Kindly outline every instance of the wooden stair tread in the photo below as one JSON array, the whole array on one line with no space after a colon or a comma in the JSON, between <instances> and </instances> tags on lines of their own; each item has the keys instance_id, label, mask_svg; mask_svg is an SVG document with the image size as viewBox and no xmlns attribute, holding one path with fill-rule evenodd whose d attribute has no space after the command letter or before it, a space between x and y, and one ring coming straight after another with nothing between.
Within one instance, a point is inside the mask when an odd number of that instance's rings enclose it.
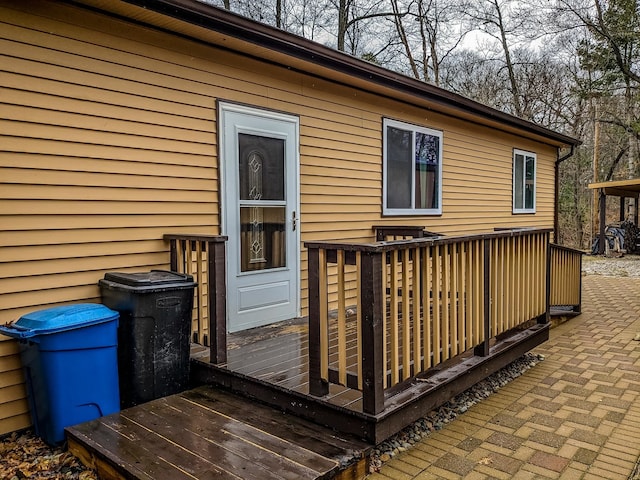
<instances>
[{"instance_id":1,"label":"wooden stair tread","mask_svg":"<svg viewBox=\"0 0 640 480\"><path fill-rule=\"evenodd\" d=\"M356 471L366 473L366 460L371 445L250 400L207 386L203 386L182 393L150 402L67 429L70 450L82 459L84 463L97 469L102 478L161 479L224 479L228 478L255 479L294 479L353 478Z\"/></svg>"}]
</instances>

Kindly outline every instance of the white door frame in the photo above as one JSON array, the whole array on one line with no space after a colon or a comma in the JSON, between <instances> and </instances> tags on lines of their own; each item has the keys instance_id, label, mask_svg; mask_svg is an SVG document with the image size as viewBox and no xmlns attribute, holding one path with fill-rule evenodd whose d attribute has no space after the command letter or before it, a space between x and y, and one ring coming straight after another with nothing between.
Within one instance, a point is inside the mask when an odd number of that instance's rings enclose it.
<instances>
[{"instance_id":1,"label":"white door frame","mask_svg":"<svg viewBox=\"0 0 640 480\"><path fill-rule=\"evenodd\" d=\"M245 326L234 322L234 316L238 316L239 299L232 296L237 296L236 280L241 275L247 277L260 274L240 273L240 259L234 252L239 251L239 232L231 232L239 222L228 219L232 208L229 204L231 196L239 199L238 186L230 184L229 177L235 180L236 176L227 170L237 157L237 133L244 128L236 122L233 126L225 124L228 118L240 119L245 118L250 122L262 119L267 123L275 124L280 123L284 129L295 133L285 137L285 180L288 186L290 181L295 191L294 199L286 198L285 229L291 241L287 241L287 265L288 277L292 283L291 292L292 298L291 313L284 318L279 317L261 324L263 325L288 318L294 318L300 315L300 218L299 129L299 117L263 109L225 102L218 102L218 134L220 209L221 221L221 233L228 236L227 255L227 331L231 332L260 325ZM226 157L230 147L235 153L233 162ZM282 131L273 131L273 137L282 138ZM269 131L265 130L265 136L271 136ZM228 143L234 141L234 146Z\"/></svg>"}]
</instances>

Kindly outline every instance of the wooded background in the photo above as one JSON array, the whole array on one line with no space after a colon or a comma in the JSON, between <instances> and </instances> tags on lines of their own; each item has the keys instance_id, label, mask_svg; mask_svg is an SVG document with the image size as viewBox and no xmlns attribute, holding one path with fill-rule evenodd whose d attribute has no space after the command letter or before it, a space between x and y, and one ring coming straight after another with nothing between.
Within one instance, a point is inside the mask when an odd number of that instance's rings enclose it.
<instances>
[{"instance_id":1,"label":"wooded background","mask_svg":"<svg viewBox=\"0 0 640 480\"><path fill-rule=\"evenodd\" d=\"M439 86L514 115L577 138L583 142L572 158L560 166L559 243L585 249L593 242L595 208L587 184L596 181L628 179L639 176L640 104L640 6L636 0L409 0L206 0L206 2L313 40L385 67ZM609 221L618 221L618 208L614 205ZM630 214L635 206L627 204Z\"/></svg>"}]
</instances>

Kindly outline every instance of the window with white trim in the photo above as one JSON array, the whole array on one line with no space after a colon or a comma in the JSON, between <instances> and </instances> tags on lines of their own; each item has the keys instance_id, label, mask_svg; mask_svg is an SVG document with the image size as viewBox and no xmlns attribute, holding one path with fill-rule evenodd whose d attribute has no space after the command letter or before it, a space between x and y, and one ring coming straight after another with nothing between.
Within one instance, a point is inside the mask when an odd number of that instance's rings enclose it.
<instances>
[{"instance_id":1,"label":"window with white trim","mask_svg":"<svg viewBox=\"0 0 640 480\"><path fill-rule=\"evenodd\" d=\"M536 154L531 152L514 149L513 154L513 213L535 213L536 179Z\"/></svg>"},{"instance_id":2,"label":"window with white trim","mask_svg":"<svg viewBox=\"0 0 640 480\"><path fill-rule=\"evenodd\" d=\"M442 213L442 153L443 133L439 131L388 119L383 119L383 215L426 215Z\"/></svg>"}]
</instances>

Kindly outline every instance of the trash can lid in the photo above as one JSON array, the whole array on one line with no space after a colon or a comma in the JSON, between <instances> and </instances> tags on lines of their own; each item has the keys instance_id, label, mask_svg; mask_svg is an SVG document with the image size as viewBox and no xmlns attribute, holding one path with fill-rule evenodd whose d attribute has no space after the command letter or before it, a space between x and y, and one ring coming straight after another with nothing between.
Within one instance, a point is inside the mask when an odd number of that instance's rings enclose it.
<instances>
[{"instance_id":1,"label":"trash can lid","mask_svg":"<svg viewBox=\"0 0 640 480\"><path fill-rule=\"evenodd\" d=\"M152 270L148 272L133 273L111 272L105 274L104 279L105 280L129 286L136 287L161 286L169 284L182 283L193 283L193 278L191 275L162 270Z\"/></svg>"},{"instance_id":2,"label":"trash can lid","mask_svg":"<svg viewBox=\"0 0 640 480\"><path fill-rule=\"evenodd\" d=\"M15 322L4 326L0 326L0 332L15 338L28 338L39 335L51 334L88 326L118 319L119 313L108 308L101 304L85 303L51 308L28 313Z\"/></svg>"}]
</instances>

